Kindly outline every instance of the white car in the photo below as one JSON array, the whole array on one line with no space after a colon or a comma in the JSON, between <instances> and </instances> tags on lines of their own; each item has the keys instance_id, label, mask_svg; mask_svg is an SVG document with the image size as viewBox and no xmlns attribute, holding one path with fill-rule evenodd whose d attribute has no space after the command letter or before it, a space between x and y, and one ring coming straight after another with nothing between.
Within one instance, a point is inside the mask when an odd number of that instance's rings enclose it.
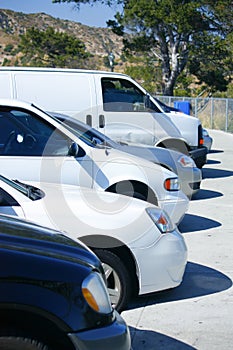
<instances>
[{"instance_id":1,"label":"white car","mask_svg":"<svg viewBox=\"0 0 233 350\"><path fill-rule=\"evenodd\" d=\"M209 134L207 129L203 128L203 132L204 146L207 148L208 152L209 153L211 149L213 141L213 139Z\"/></svg>"},{"instance_id":2,"label":"white car","mask_svg":"<svg viewBox=\"0 0 233 350\"><path fill-rule=\"evenodd\" d=\"M202 173L200 169L196 167L195 163L192 158L182 153L173 150L160 147L148 147L142 144L135 144L123 142L116 142L97 130L78 120L60 113L47 112L62 122L83 134L95 143L102 144L139 157L160 165L176 174L179 178L181 189L187 196L189 198L191 198L193 194L197 193L200 188L202 177Z\"/></svg>"},{"instance_id":3,"label":"white car","mask_svg":"<svg viewBox=\"0 0 233 350\"><path fill-rule=\"evenodd\" d=\"M32 104L15 100L0 100L0 163L1 171L4 175L24 180L72 184L99 190L118 193L136 197L157 205L168 213L172 221L177 224L181 221L188 208L189 200L181 190L177 175L159 165L138 157L104 145L98 145L73 129L63 125L57 120Z\"/></svg>"},{"instance_id":4,"label":"white car","mask_svg":"<svg viewBox=\"0 0 233 350\"><path fill-rule=\"evenodd\" d=\"M119 311L124 308L133 293L143 294L175 287L181 284L187 261L187 248L183 237L171 222L166 213L157 207L147 202L126 196L87 189L76 186L46 183L26 183L10 179L0 175L0 213L15 216L39 223L41 225L61 230L73 239L79 239L92 249L103 263L111 300Z\"/></svg>"}]
</instances>

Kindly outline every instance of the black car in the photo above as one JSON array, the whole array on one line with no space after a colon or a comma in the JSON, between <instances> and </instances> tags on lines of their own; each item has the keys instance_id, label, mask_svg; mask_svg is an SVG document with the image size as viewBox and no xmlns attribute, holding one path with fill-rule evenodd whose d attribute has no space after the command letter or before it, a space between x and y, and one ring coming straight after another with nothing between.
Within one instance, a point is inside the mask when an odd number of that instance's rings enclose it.
<instances>
[{"instance_id":1,"label":"black car","mask_svg":"<svg viewBox=\"0 0 233 350\"><path fill-rule=\"evenodd\" d=\"M18 219L1 215L0 220L0 332L0 350L12 349L23 350L82 350L86 349L95 350L113 349L130 350L130 337L128 327L118 313L112 309L104 280L104 274L99 259L87 247L72 240L59 232L49 229Z\"/></svg>"}]
</instances>

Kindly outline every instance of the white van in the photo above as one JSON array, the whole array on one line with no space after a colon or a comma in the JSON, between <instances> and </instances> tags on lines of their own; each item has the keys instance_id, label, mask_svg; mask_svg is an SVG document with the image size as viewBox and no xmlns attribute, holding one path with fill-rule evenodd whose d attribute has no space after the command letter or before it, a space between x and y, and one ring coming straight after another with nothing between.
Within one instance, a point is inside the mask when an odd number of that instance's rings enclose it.
<instances>
[{"instance_id":1,"label":"white van","mask_svg":"<svg viewBox=\"0 0 233 350\"><path fill-rule=\"evenodd\" d=\"M76 118L101 131L113 139L117 141L163 147L176 150L189 155L194 159L198 167L202 167L206 162L206 148L202 147L202 127L198 118L182 114L173 113L165 114L158 102L143 89L140 85L127 75L111 72L65 69L18 67L0 67L0 98L13 98L35 103L41 106L44 110L63 113Z\"/></svg>"}]
</instances>

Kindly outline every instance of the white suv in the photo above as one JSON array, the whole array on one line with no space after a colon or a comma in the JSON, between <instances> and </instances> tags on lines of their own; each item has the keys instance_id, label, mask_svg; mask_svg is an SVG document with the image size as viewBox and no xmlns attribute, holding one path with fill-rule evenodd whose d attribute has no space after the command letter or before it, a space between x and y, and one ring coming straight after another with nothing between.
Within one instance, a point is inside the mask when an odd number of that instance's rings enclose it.
<instances>
[{"instance_id":1,"label":"white suv","mask_svg":"<svg viewBox=\"0 0 233 350\"><path fill-rule=\"evenodd\" d=\"M142 199L159 206L168 213L173 223L179 224L187 210L189 201L185 194L180 190L178 176L172 172L156 164L138 157L101 145L97 145L73 129L63 125L50 115L32 104L15 100L0 100L0 160L1 174L23 180L29 180L62 183L75 185L128 195Z\"/></svg>"}]
</instances>

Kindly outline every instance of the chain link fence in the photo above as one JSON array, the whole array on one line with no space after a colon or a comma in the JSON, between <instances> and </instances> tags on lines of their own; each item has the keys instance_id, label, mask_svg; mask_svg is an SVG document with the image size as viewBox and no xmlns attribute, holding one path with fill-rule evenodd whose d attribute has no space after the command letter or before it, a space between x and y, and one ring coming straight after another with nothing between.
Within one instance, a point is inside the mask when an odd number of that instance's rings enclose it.
<instances>
[{"instance_id":1,"label":"chain link fence","mask_svg":"<svg viewBox=\"0 0 233 350\"><path fill-rule=\"evenodd\" d=\"M191 108L191 115L198 117L202 123L203 128L215 129L233 133L233 99L225 98L193 98L185 97L163 96L157 97L164 103L170 106L174 107L174 101L189 101Z\"/></svg>"}]
</instances>

